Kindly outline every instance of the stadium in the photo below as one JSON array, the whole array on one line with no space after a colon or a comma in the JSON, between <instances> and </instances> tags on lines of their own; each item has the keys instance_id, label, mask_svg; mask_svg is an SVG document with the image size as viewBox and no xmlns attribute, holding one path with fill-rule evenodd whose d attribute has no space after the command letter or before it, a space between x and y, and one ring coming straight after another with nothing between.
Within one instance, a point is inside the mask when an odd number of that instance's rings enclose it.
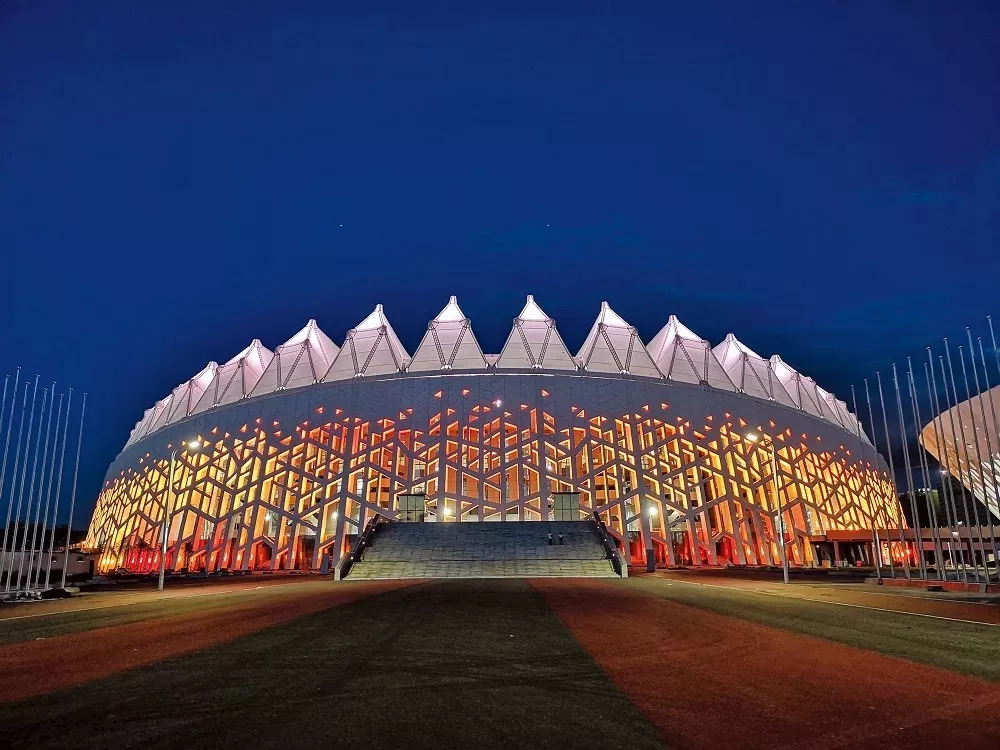
<instances>
[{"instance_id":1,"label":"stadium","mask_svg":"<svg viewBox=\"0 0 1000 750\"><path fill-rule=\"evenodd\" d=\"M109 469L89 529L87 545L100 551L101 571L149 572L159 566L165 515L169 520L165 567L193 571L322 570L343 557L374 522L391 521L404 525L479 522L591 522L628 563L647 566L778 565L785 554L791 566L871 563L875 544L895 555L877 530L904 525L888 469L846 404L777 357L762 358L731 334L714 347L672 316L648 345L606 302L574 357L550 319L529 295L499 355L484 354L454 296L431 322L411 357L379 305L337 345L312 321L272 352L256 340L223 364L211 363L148 410ZM167 491L174 457L173 491Z\"/></svg>"}]
</instances>

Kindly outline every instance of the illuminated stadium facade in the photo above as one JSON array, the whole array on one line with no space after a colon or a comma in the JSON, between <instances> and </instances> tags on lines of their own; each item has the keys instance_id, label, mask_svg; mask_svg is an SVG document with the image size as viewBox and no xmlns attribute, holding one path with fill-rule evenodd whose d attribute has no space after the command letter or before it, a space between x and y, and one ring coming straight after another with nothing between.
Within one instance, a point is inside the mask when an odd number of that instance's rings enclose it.
<instances>
[{"instance_id":1,"label":"illuminated stadium facade","mask_svg":"<svg viewBox=\"0 0 1000 750\"><path fill-rule=\"evenodd\" d=\"M435 317L411 358L378 307L337 345L312 322L272 352L256 341L223 365L211 364L146 412L108 472L89 530L88 545L102 550L100 569L144 572L157 567L165 507L171 505L166 566L175 569L315 569L340 556L373 517L409 521L583 520L598 514L633 563L754 565L781 564L778 509L784 520L786 553L794 566L830 561L834 547L857 560L871 559L873 528L894 528L902 521L889 472L846 405L777 358L763 359L731 335L714 348L673 317L648 345L605 303L578 355L572 357L552 321L529 296L500 355L484 355L455 298ZM169 457L176 450L175 493L166 493ZM203 442L197 453L183 447L194 436Z\"/></svg>"},{"instance_id":2,"label":"illuminated stadium facade","mask_svg":"<svg viewBox=\"0 0 1000 750\"><path fill-rule=\"evenodd\" d=\"M1000 519L1000 443L1000 432L1000 385L959 403L944 411L923 427L919 439L928 452L938 460L948 473L957 478L979 503L986 507L973 509L973 518L977 524L983 521L992 524L994 519Z\"/></svg>"}]
</instances>

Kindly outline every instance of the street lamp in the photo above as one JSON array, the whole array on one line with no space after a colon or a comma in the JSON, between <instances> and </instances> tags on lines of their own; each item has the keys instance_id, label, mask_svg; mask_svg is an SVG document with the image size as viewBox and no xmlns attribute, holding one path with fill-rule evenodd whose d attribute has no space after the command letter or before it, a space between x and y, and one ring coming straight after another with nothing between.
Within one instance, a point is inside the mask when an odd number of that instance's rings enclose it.
<instances>
[{"instance_id":1,"label":"street lamp","mask_svg":"<svg viewBox=\"0 0 1000 750\"><path fill-rule=\"evenodd\" d=\"M776 501L778 529L782 557L783 579L785 584L789 584L789 570L785 537L785 530L778 481L776 461L776 449L772 438L767 438L756 432L749 432L744 437L750 442L769 449L772 473L772 479Z\"/></svg>"},{"instance_id":2,"label":"street lamp","mask_svg":"<svg viewBox=\"0 0 1000 750\"><path fill-rule=\"evenodd\" d=\"M168 536L173 504L172 499L174 481L175 461L179 448L175 448L171 451L168 475L167 491L162 524L161 553L157 591L163 591L165 574L165 560L168 542ZM183 447L194 453L201 449L202 444L198 438L181 442Z\"/></svg>"}]
</instances>

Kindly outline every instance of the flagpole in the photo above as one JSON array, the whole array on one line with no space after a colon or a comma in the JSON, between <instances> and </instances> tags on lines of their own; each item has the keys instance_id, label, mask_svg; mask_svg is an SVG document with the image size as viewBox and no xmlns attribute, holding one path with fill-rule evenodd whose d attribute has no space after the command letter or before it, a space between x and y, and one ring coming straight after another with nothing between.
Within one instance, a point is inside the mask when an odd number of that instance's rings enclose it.
<instances>
[{"instance_id":1,"label":"flagpole","mask_svg":"<svg viewBox=\"0 0 1000 750\"><path fill-rule=\"evenodd\" d=\"M33 481L33 491L36 479L38 492L35 507L34 521L32 525L31 540L30 545L27 544L27 532L25 533L28 559L25 582L25 591L29 590L31 586L32 572L34 567L35 547L38 537L38 525L41 513L42 499L45 483L45 466L48 460L48 455L51 432L52 414L53 409L56 383L54 381L49 391L48 418L46 424L46 428L41 461L37 476ZM30 507L27 515L30 519Z\"/></svg>"},{"instance_id":2,"label":"flagpole","mask_svg":"<svg viewBox=\"0 0 1000 750\"><path fill-rule=\"evenodd\" d=\"M907 356L909 394L913 419L916 426L918 439L918 459L925 490L925 497L934 548L937 573L940 580L944 580L946 576L939 521L935 507L931 499L931 483L929 467L927 461L926 450L921 440L922 433L921 420L911 358Z\"/></svg>"},{"instance_id":3,"label":"flagpole","mask_svg":"<svg viewBox=\"0 0 1000 750\"><path fill-rule=\"evenodd\" d=\"M912 464L910 460L908 440L902 406L896 362L892 362L892 374L896 400L898 424L899 424L901 446L903 450L903 459L905 476L913 520L913 527L915 539L915 546L918 556L918 570L921 578L928 579L927 572L923 551L922 532L916 501L915 490L912 474Z\"/></svg>"},{"instance_id":4,"label":"flagpole","mask_svg":"<svg viewBox=\"0 0 1000 750\"><path fill-rule=\"evenodd\" d=\"M899 506L898 511L898 522L897 526L899 538L904 554L903 562L906 579L911 579L911 571L909 561L909 554L903 532L903 521L904 523L902 504L899 500L894 464L892 456L892 447L888 427L887 418L880 375L880 371L876 371L877 384L886 444L887 455L890 471L890 478L894 491L894 498Z\"/></svg>"},{"instance_id":5,"label":"flagpole","mask_svg":"<svg viewBox=\"0 0 1000 750\"><path fill-rule=\"evenodd\" d=\"M23 461L21 468L21 477L18 489L18 499L14 513L15 530L12 540L11 554L5 591L9 593L14 564L14 556L17 546L17 537L21 508L23 502L24 486L27 474L27 465L30 451L31 435L33 430L35 405L37 401L37 387L40 376L36 375L34 384L31 407L29 411L28 426L28 431L25 443L25 449Z\"/></svg>"},{"instance_id":6,"label":"flagpole","mask_svg":"<svg viewBox=\"0 0 1000 750\"><path fill-rule=\"evenodd\" d=\"M936 437L939 442L939 459L943 475L950 475L950 469L945 436L944 417L938 397L936 378L934 372L932 350L928 347L928 353L930 381L932 386L931 392L933 399L934 422L936 426ZM952 528L949 533L952 541L958 533L962 571L963 582L968 584L968 567L966 559L966 550L964 542L961 538L960 528L958 524L958 518L957 505L951 483L946 481L942 477L942 490L946 503L946 511L950 507Z\"/></svg>"},{"instance_id":7,"label":"flagpole","mask_svg":"<svg viewBox=\"0 0 1000 750\"><path fill-rule=\"evenodd\" d=\"M63 425L62 446L60 451L59 468L52 518L52 522L49 539L49 547L48 562L46 571L45 588L48 589L50 585L52 564L54 553L55 527L57 522L58 510L60 502L64 462L66 449L68 428L71 412L73 389L69 388L67 396L67 406L65 418Z\"/></svg>"},{"instance_id":8,"label":"flagpole","mask_svg":"<svg viewBox=\"0 0 1000 750\"><path fill-rule=\"evenodd\" d=\"M876 568L877 578L880 582L882 577L881 570L881 548L877 530L877 520L875 516L876 506L871 497L871 492L868 492L868 498L872 525L873 547L873 556ZM851 388L852 401L857 428L857 435L860 444L861 458L863 464L866 461L865 454L864 440L861 435L862 429L860 419L857 418L858 411L857 402L854 386L852 383ZM862 479L862 484L859 488L859 492L863 495L864 487L864 483Z\"/></svg>"},{"instance_id":9,"label":"flagpole","mask_svg":"<svg viewBox=\"0 0 1000 750\"><path fill-rule=\"evenodd\" d=\"M12 469L12 479L10 493L7 504L7 511L2 544L0 548L0 575L6 570L6 556L13 504L13 498L16 488L17 473L19 462L21 442L27 406L27 394L30 386L25 382L18 433L14 463ZM6 457L10 434L8 433L6 440L5 453ZM0 486L0 499L2 499L2 486ZM9 570L6 576L9 580Z\"/></svg>"},{"instance_id":10,"label":"flagpole","mask_svg":"<svg viewBox=\"0 0 1000 750\"><path fill-rule=\"evenodd\" d=\"M75 464L70 506L67 527L66 542L64 554L64 562L62 574L61 588L65 589L67 574L69 550L75 504L80 457L82 442L82 437L86 405L86 393L84 393L82 401Z\"/></svg>"},{"instance_id":11,"label":"flagpole","mask_svg":"<svg viewBox=\"0 0 1000 750\"><path fill-rule=\"evenodd\" d=\"M20 589L24 565L24 559L28 542L28 527L31 517L31 511L34 495L37 476L38 457L40 452L42 433L42 427L46 414L46 401L48 397L48 388L44 388L42 393L41 410L39 415L38 428L35 438L35 445L32 457L32 465L29 478L27 502L25 504L25 517L21 532L21 544L17 575L18 575L15 591Z\"/></svg>"},{"instance_id":12,"label":"flagpole","mask_svg":"<svg viewBox=\"0 0 1000 750\"><path fill-rule=\"evenodd\" d=\"M959 440L965 443L964 430L960 417L958 421L961 432L955 426L955 412L958 406L957 395L954 385L953 371L951 381L951 390L949 391L948 375L945 369L944 358L939 356L939 362L945 387L948 416L951 427L951 433L955 449L956 462L958 467L958 479L963 488L962 493L963 508L966 516L966 524L970 529L969 543L972 554L972 560L976 575L977 581L981 580L978 563L975 554L975 541L972 536L970 524L973 509L969 504L968 492L962 479L962 460L958 444ZM948 342L945 338L945 352L948 356L949 368L950 370L950 356ZM980 553L985 560L985 549L980 543ZM968 458L966 454L966 470L968 473ZM978 527L978 514L975 519ZM972 483L970 478L970 489Z\"/></svg>"},{"instance_id":13,"label":"flagpole","mask_svg":"<svg viewBox=\"0 0 1000 750\"><path fill-rule=\"evenodd\" d=\"M875 463L874 468L877 474L879 472L877 447L875 447L875 442L877 438L870 393L867 378L864 378L865 392L869 416L869 422L872 428L872 444L875 449ZM885 515L887 543L889 544L889 552L888 559L891 578L895 579L895 568L891 548L891 537L889 523L888 506L885 507ZM894 480L889 483L894 489Z\"/></svg>"},{"instance_id":14,"label":"flagpole","mask_svg":"<svg viewBox=\"0 0 1000 750\"><path fill-rule=\"evenodd\" d=\"M49 463L48 479L46 483L45 502L42 518L41 534L39 540L39 557L35 575L34 589L41 584L41 574L43 566L42 556L45 548L45 538L49 523L49 511L51 503L55 464L59 438L59 428L61 420L64 396L60 394L54 432L52 436L52 448Z\"/></svg>"},{"instance_id":15,"label":"flagpole","mask_svg":"<svg viewBox=\"0 0 1000 750\"><path fill-rule=\"evenodd\" d=\"M959 354L963 381L973 425L973 433L972 437L977 461L977 472L980 476L983 493L983 498L990 534L994 565L997 563L997 546L996 533L986 487L986 478L983 470L984 464L979 440L975 432L975 424L972 409L973 396L970 388L968 374L965 362L963 347L959 346ZM971 335L967 326L966 330L970 346L970 359L973 355L972 350ZM988 566L984 554L984 567L986 568L987 580L990 578ZM978 394L978 374L974 369L974 375ZM985 421L985 412L979 399L982 414ZM982 536L982 529L980 525L980 539ZM973 489L973 498L975 503L975 493ZM965 447L968 453L968 442Z\"/></svg>"}]
</instances>

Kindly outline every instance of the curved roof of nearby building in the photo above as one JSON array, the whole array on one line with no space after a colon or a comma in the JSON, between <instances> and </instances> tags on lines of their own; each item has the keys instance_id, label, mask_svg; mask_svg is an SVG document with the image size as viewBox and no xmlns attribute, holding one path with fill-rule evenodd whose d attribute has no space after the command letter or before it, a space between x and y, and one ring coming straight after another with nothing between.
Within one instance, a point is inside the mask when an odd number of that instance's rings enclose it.
<instances>
[{"instance_id":1,"label":"curved roof of nearby building","mask_svg":"<svg viewBox=\"0 0 1000 750\"><path fill-rule=\"evenodd\" d=\"M454 295L432 322L411 358L379 306L347 334L339 348L312 319L289 340L270 351L257 340L221 366L211 362L147 411L130 434L126 447L168 425L195 414L251 397L315 384L403 373L487 372L510 370L577 372L662 379L745 394L805 412L862 436L860 423L844 403L774 355L766 360L730 334L715 348L672 316L647 347L636 330L605 302L581 348L573 357L551 320L530 294L499 355L484 354Z\"/></svg>"}]
</instances>

